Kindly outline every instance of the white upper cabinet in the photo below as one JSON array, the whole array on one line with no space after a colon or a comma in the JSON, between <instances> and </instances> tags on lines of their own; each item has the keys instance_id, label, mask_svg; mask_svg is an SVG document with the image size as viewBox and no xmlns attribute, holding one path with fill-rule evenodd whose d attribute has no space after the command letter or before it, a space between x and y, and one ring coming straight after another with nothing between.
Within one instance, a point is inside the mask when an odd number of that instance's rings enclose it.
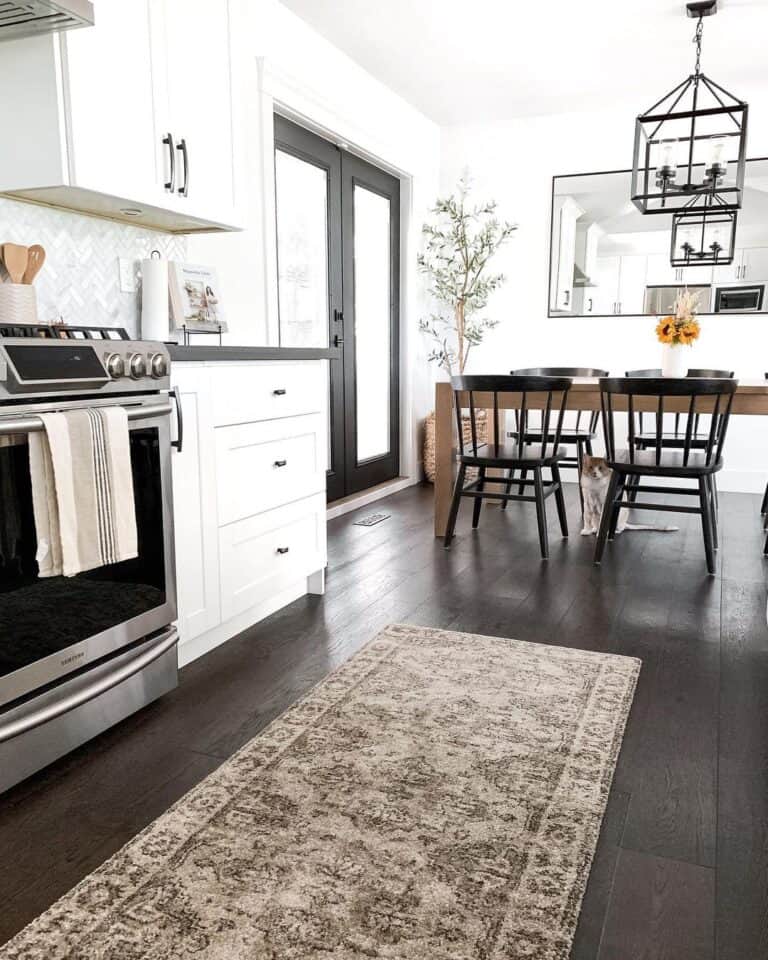
<instances>
[{"instance_id":1,"label":"white upper cabinet","mask_svg":"<svg viewBox=\"0 0 768 960\"><path fill-rule=\"evenodd\" d=\"M0 120L6 141L15 149L0 151L0 193L180 233L239 229L235 208L235 140L230 47L230 5L240 0L220 0L216 5L193 0L108 0L97 5L95 27L3 43L0 52Z\"/></svg>"},{"instance_id":2,"label":"white upper cabinet","mask_svg":"<svg viewBox=\"0 0 768 960\"><path fill-rule=\"evenodd\" d=\"M158 124L165 136L170 134L175 152L173 189L181 210L203 218L224 218L230 222L235 216L235 135L233 111L233 60L231 42L230 3L225 0L212 4L206 0L154 0L164 53L155 85Z\"/></svg>"},{"instance_id":3,"label":"white upper cabinet","mask_svg":"<svg viewBox=\"0 0 768 960\"><path fill-rule=\"evenodd\" d=\"M747 281L759 281L764 282L768 281L768 248L762 247L755 247L753 248L744 248L741 252L741 270L739 279Z\"/></svg>"},{"instance_id":4,"label":"white upper cabinet","mask_svg":"<svg viewBox=\"0 0 768 960\"><path fill-rule=\"evenodd\" d=\"M680 282L680 268L676 268L671 265L669 252L661 254L650 254L647 258L647 274L646 281L648 286L663 286L674 285Z\"/></svg>"}]
</instances>

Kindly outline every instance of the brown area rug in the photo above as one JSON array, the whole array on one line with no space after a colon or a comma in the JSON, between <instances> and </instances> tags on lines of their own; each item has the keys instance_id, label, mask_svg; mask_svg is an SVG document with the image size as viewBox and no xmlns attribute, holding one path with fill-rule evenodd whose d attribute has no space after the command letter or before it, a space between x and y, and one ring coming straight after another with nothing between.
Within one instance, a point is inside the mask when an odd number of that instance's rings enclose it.
<instances>
[{"instance_id":1,"label":"brown area rug","mask_svg":"<svg viewBox=\"0 0 768 960\"><path fill-rule=\"evenodd\" d=\"M0 958L32 960L170 960L279 960L387 958L399 960L564 960L568 957L640 663L623 657L397 624L388 629L0 950Z\"/></svg>"}]
</instances>

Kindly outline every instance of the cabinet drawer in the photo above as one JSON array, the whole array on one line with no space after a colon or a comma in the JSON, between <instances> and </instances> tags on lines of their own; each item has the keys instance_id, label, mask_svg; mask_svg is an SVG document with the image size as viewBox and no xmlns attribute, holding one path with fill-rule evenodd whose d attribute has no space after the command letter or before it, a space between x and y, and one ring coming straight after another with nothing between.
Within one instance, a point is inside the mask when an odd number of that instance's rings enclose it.
<instances>
[{"instance_id":1,"label":"cabinet drawer","mask_svg":"<svg viewBox=\"0 0 768 960\"><path fill-rule=\"evenodd\" d=\"M320 414L216 428L217 489L219 526L225 525L325 490L327 451L326 430Z\"/></svg>"},{"instance_id":2,"label":"cabinet drawer","mask_svg":"<svg viewBox=\"0 0 768 960\"><path fill-rule=\"evenodd\" d=\"M326 509L324 493L224 527L220 531L221 596L222 618L227 620L249 609L326 565Z\"/></svg>"},{"instance_id":3,"label":"cabinet drawer","mask_svg":"<svg viewBox=\"0 0 768 960\"><path fill-rule=\"evenodd\" d=\"M225 364L213 371L214 423L218 426L247 423L325 411L328 388L325 364L321 361L288 362L282 361L270 362L262 361L245 366Z\"/></svg>"}]
</instances>

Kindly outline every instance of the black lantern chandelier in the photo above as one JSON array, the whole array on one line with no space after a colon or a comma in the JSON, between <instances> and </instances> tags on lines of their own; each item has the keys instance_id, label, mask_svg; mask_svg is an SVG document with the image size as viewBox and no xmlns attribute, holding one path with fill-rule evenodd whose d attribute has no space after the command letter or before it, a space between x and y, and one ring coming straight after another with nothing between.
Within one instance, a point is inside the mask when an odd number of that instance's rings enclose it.
<instances>
[{"instance_id":1,"label":"black lantern chandelier","mask_svg":"<svg viewBox=\"0 0 768 960\"><path fill-rule=\"evenodd\" d=\"M693 205L681 212L673 214L672 223L670 262L673 267L687 266L726 265L732 263L735 255L735 238L737 215L735 211L724 209L723 204L717 207L703 204L699 206Z\"/></svg>"},{"instance_id":2,"label":"black lantern chandelier","mask_svg":"<svg viewBox=\"0 0 768 960\"><path fill-rule=\"evenodd\" d=\"M632 200L642 214L667 214L685 211L698 217L707 216L709 210L719 215L739 209L742 203L745 166L748 106L701 72L700 63L703 18L716 13L717 0L699 0L686 4L687 15L698 19L694 41L696 45L695 71L636 120L632 182Z\"/></svg>"}]
</instances>

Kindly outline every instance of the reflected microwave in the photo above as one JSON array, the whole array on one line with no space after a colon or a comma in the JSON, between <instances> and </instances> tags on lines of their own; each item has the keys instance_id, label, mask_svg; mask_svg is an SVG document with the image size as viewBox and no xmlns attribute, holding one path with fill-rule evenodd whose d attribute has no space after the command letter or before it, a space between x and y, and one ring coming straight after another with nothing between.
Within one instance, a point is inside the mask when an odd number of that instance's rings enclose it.
<instances>
[{"instance_id":1,"label":"reflected microwave","mask_svg":"<svg viewBox=\"0 0 768 960\"><path fill-rule=\"evenodd\" d=\"M761 283L735 286L718 286L714 288L713 312L757 312L763 309L765 290L765 284Z\"/></svg>"}]
</instances>

